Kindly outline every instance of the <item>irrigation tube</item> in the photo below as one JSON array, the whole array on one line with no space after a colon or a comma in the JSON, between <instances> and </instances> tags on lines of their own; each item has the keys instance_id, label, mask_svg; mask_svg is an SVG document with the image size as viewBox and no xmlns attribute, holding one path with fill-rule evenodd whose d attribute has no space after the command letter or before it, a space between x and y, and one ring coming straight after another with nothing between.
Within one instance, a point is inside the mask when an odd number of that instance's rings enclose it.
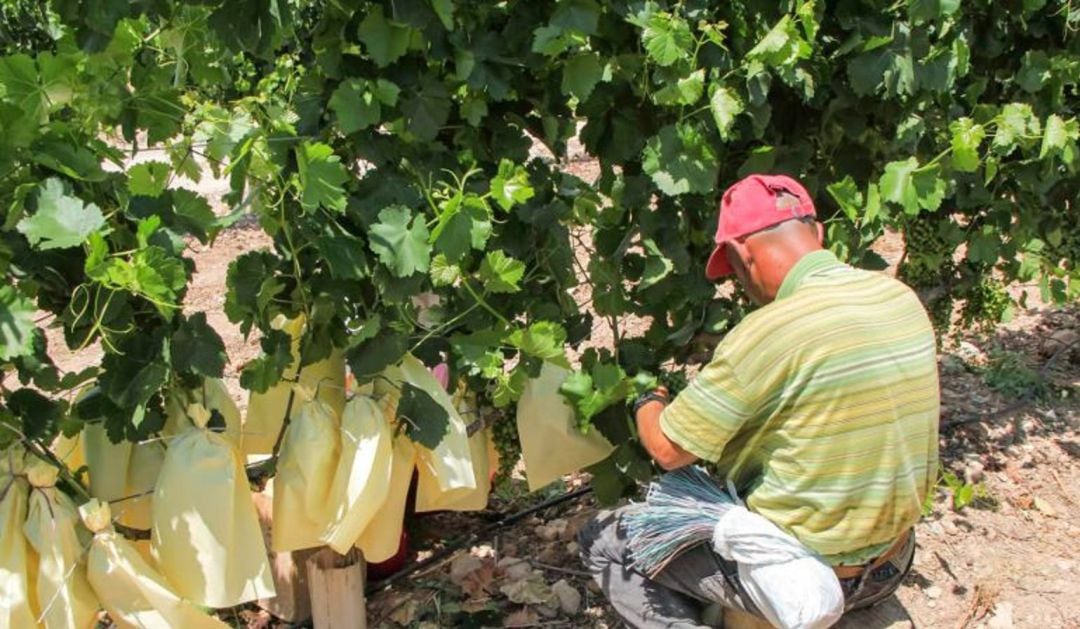
<instances>
[{"instance_id":1,"label":"irrigation tube","mask_svg":"<svg viewBox=\"0 0 1080 629\"><path fill-rule=\"evenodd\" d=\"M579 498L592 492L591 486L587 486L551 499L517 513L507 516L472 533L452 543L425 559L405 567L384 579L370 585L365 590L365 595L370 595L389 586L403 578L441 561L452 555L467 545L484 538L497 530L511 525L535 513L564 503Z\"/></svg>"}]
</instances>

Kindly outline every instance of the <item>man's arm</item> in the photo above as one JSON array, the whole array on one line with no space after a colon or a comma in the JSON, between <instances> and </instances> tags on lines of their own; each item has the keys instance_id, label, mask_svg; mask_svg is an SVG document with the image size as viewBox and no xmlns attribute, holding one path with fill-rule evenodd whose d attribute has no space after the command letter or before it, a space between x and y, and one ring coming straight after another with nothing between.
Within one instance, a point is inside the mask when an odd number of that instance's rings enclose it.
<instances>
[{"instance_id":1,"label":"man's arm","mask_svg":"<svg viewBox=\"0 0 1080 629\"><path fill-rule=\"evenodd\" d=\"M665 405L662 401L649 401L639 408L636 415L636 422L639 436L646 450L655 461L665 470L672 470L686 466L697 460L696 456L688 452L672 441L664 434L660 424L660 418ZM668 397L667 389L662 387L656 391L664 396Z\"/></svg>"}]
</instances>

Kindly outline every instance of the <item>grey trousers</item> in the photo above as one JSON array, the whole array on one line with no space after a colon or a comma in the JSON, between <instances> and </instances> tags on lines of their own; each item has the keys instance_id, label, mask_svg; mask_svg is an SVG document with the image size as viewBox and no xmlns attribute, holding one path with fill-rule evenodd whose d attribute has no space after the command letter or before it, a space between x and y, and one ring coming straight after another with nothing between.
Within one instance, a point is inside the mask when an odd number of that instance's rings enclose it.
<instances>
[{"instance_id":1,"label":"grey trousers","mask_svg":"<svg viewBox=\"0 0 1080 629\"><path fill-rule=\"evenodd\" d=\"M664 628L681 629L708 627L700 620L705 607L715 603L762 617L753 603L744 596L738 582L737 566L719 556L705 543L683 552L653 579L632 569L627 546L627 535L620 522L622 514L642 506L630 505L611 511L602 511L579 532L579 543L583 562L618 614L632 627L642 629ZM893 594L910 568L914 552L915 540L912 534L905 547L890 560L870 573L857 578L841 580L846 610L869 607Z\"/></svg>"}]
</instances>

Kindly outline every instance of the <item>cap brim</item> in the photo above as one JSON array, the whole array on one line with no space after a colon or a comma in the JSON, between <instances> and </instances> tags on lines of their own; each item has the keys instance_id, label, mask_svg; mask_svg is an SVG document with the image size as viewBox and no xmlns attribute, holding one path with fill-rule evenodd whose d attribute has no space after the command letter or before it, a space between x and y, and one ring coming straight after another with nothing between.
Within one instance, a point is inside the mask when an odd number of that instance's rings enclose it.
<instances>
[{"instance_id":1,"label":"cap brim","mask_svg":"<svg viewBox=\"0 0 1080 629\"><path fill-rule=\"evenodd\" d=\"M733 268L728 260L724 249L726 244L720 244L714 250L707 263L706 270L706 277L710 280L715 280L733 274Z\"/></svg>"}]
</instances>

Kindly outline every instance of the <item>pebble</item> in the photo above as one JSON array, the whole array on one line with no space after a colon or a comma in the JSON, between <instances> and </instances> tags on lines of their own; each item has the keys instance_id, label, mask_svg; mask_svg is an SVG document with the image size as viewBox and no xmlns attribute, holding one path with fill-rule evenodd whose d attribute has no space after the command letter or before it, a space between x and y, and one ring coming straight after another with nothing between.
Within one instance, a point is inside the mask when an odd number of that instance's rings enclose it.
<instances>
[{"instance_id":1,"label":"pebble","mask_svg":"<svg viewBox=\"0 0 1080 629\"><path fill-rule=\"evenodd\" d=\"M924 593L928 598L932 599L936 599L940 597L942 593L942 589L938 586L931 586L924 591Z\"/></svg>"},{"instance_id":2,"label":"pebble","mask_svg":"<svg viewBox=\"0 0 1080 629\"><path fill-rule=\"evenodd\" d=\"M575 541L570 541L566 546L566 553L572 557L576 557L579 555L580 545Z\"/></svg>"},{"instance_id":3,"label":"pebble","mask_svg":"<svg viewBox=\"0 0 1080 629\"><path fill-rule=\"evenodd\" d=\"M971 461L965 466L964 473L965 482L969 484L975 484L982 481L984 477L984 473L985 469L983 464L979 461Z\"/></svg>"},{"instance_id":4,"label":"pebble","mask_svg":"<svg viewBox=\"0 0 1080 629\"><path fill-rule=\"evenodd\" d=\"M551 589L558 599L560 608L563 613L572 616L577 614L580 610L582 601L582 597L578 590L568 583L564 578L553 584Z\"/></svg>"}]
</instances>

